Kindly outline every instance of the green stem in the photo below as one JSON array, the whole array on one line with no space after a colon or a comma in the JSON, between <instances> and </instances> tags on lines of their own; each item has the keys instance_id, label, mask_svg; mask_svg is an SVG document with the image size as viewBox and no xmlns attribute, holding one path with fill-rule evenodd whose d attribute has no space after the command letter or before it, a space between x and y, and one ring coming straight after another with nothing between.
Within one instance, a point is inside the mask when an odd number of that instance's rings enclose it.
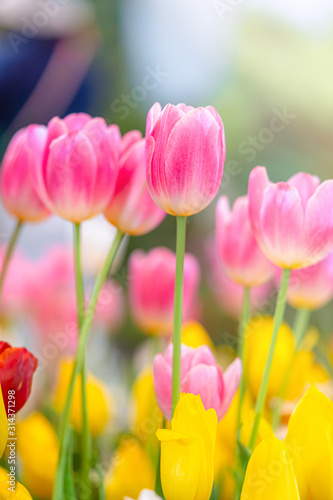
<instances>
[{"instance_id":1,"label":"green stem","mask_svg":"<svg viewBox=\"0 0 333 500\"><path fill-rule=\"evenodd\" d=\"M237 428L237 439L239 438L241 427L241 419L242 407L245 395L246 385L244 365L244 349L247 325L249 321L251 316L250 303L250 288L245 286L244 291L244 297L242 314L239 331L238 348L238 356L242 362L242 374L239 391L239 403L238 407Z\"/></svg>"},{"instance_id":2,"label":"green stem","mask_svg":"<svg viewBox=\"0 0 333 500\"><path fill-rule=\"evenodd\" d=\"M1 308L1 301L3 288L10 261L13 254L14 249L17 242L18 237L20 233L23 223L22 221L18 221L8 244L7 250L5 256L2 267L0 275L0 310Z\"/></svg>"},{"instance_id":3,"label":"green stem","mask_svg":"<svg viewBox=\"0 0 333 500\"><path fill-rule=\"evenodd\" d=\"M63 500L63 495L64 474L66 463L66 456L70 432L69 422L71 406L73 397L75 382L78 375L83 365L85 349L88 336L101 289L105 281L120 245L124 237L124 233L118 230L118 232L107 257L102 269L97 278L92 294L88 310L81 329L78 346L75 359L72 373L60 427L60 446L56 478L53 493L53 500Z\"/></svg>"},{"instance_id":4,"label":"green stem","mask_svg":"<svg viewBox=\"0 0 333 500\"><path fill-rule=\"evenodd\" d=\"M283 321L286 303L286 297L290 274L290 269L284 269L283 271L281 283L276 305L274 317L274 323L271 341L265 367L257 400L255 408L255 414L253 426L249 444L250 451L253 451L256 443L261 419L266 399L270 374L276 343L278 336L279 330Z\"/></svg>"},{"instance_id":5,"label":"green stem","mask_svg":"<svg viewBox=\"0 0 333 500\"><path fill-rule=\"evenodd\" d=\"M296 314L295 322L293 327L295 342L295 347L294 354L285 374L283 378L280 391L278 397L277 402L274 409L272 421L272 426L274 430L278 427L280 420L280 414L282 403L286 396L289 384L296 355L299 350L307 330L310 321L311 311L307 309L299 309Z\"/></svg>"},{"instance_id":6,"label":"green stem","mask_svg":"<svg viewBox=\"0 0 333 500\"><path fill-rule=\"evenodd\" d=\"M88 491L90 486L89 478L91 458L91 443L89 426L87 405L86 378L85 355L82 363L81 376L81 388L82 410L82 456L81 477L87 484ZM80 225L76 223L74 226L74 241L75 263L76 285L78 320L78 324L80 335L85 315L85 304L84 287L82 271L81 254Z\"/></svg>"},{"instance_id":7,"label":"green stem","mask_svg":"<svg viewBox=\"0 0 333 500\"><path fill-rule=\"evenodd\" d=\"M183 294L183 284L184 262L185 249L186 229L186 217L177 216L177 231L176 254L176 271L175 284L174 307L174 319L173 342L173 361L172 384L172 417L179 399L181 387L181 340L182 318Z\"/></svg>"},{"instance_id":8,"label":"green stem","mask_svg":"<svg viewBox=\"0 0 333 500\"><path fill-rule=\"evenodd\" d=\"M307 309L299 309L297 312L293 329L294 333L295 341L295 351L296 353L299 349L307 331L308 326L310 321L311 311Z\"/></svg>"}]
</instances>

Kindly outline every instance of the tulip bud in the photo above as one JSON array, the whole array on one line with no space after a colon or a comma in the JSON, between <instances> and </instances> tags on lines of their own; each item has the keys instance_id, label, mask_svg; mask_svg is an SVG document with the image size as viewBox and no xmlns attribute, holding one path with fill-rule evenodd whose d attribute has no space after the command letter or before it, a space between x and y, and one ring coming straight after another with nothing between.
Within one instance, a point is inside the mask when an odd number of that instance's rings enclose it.
<instances>
[{"instance_id":1,"label":"tulip bud","mask_svg":"<svg viewBox=\"0 0 333 500\"><path fill-rule=\"evenodd\" d=\"M46 127L37 125L32 125L18 131L11 140L7 148L1 167L1 195L5 208L20 221L33 222L40 222L51 214L44 204L36 187L34 171L42 168L42 163L47 132Z\"/></svg>"},{"instance_id":2,"label":"tulip bud","mask_svg":"<svg viewBox=\"0 0 333 500\"><path fill-rule=\"evenodd\" d=\"M86 387L88 420L90 432L94 437L101 435L110 419L112 413L111 409L112 403L110 395L104 384L90 373L88 373ZM73 366L72 362L66 360L61 363L55 393L54 402L55 408L58 413L62 412L65 403ZM72 425L78 432L82 432L82 402L81 377L79 374L75 384L70 416Z\"/></svg>"},{"instance_id":3,"label":"tulip bud","mask_svg":"<svg viewBox=\"0 0 333 500\"><path fill-rule=\"evenodd\" d=\"M148 187L152 197L158 206L171 215L188 216L196 213L207 207L216 195L221 183L225 158L225 141L223 124L216 110L212 106L195 108L180 103L176 106L169 104L162 110L157 102L148 113L146 129L146 174Z\"/></svg>"},{"instance_id":4,"label":"tulip bud","mask_svg":"<svg viewBox=\"0 0 333 500\"><path fill-rule=\"evenodd\" d=\"M168 334L172 331L173 323L176 256L173 252L160 246L146 253L140 250L133 252L129 261L129 296L131 312L134 320L141 330L148 334ZM199 265L195 257L185 253L184 269L183 319L186 321L193 318L194 310L197 304L200 275Z\"/></svg>"},{"instance_id":5,"label":"tulip bud","mask_svg":"<svg viewBox=\"0 0 333 500\"><path fill-rule=\"evenodd\" d=\"M333 498L333 484L332 480L333 462L333 403L315 387L311 387L307 392L297 406L289 421L286 443L293 457L293 464L301 499L319 500Z\"/></svg>"},{"instance_id":6,"label":"tulip bud","mask_svg":"<svg viewBox=\"0 0 333 500\"><path fill-rule=\"evenodd\" d=\"M105 480L105 486L106 500L123 500L125 496L136 499L144 488L153 489L155 485L155 471L151 461L144 449L137 440L130 438L126 438L120 444L113 457L110 469L107 474Z\"/></svg>"},{"instance_id":7,"label":"tulip bud","mask_svg":"<svg viewBox=\"0 0 333 500\"><path fill-rule=\"evenodd\" d=\"M108 221L123 232L132 235L142 235L151 231L160 224L166 215L153 201L148 190L145 173L145 141L141 136L140 132L136 131L131 131L122 137L118 174L116 182L115 191L104 213Z\"/></svg>"},{"instance_id":8,"label":"tulip bud","mask_svg":"<svg viewBox=\"0 0 333 500\"><path fill-rule=\"evenodd\" d=\"M273 274L273 265L264 255L258 245L255 238L249 218L248 205L248 197L241 197L236 200L231 212L227 197L221 196L218 202L216 212L216 237L220 260L224 271L230 279L242 286L250 287L262 285L268 282L271 278Z\"/></svg>"},{"instance_id":9,"label":"tulip bud","mask_svg":"<svg viewBox=\"0 0 333 500\"><path fill-rule=\"evenodd\" d=\"M7 342L0 342L0 383L2 390L4 402L7 414L11 415L19 411L26 402L30 394L33 374L37 368L38 362L34 355L24 348L11 347ZM10 412L7 411L10 407Z\"/></svg>"},{"instance_id":10,"label":"tulip bud","mask_svg":"<svg viewBox=\"0 0 333 500\"><path fill-rule=\"evenodd\" d=\"M214 408L217 414L219 420L221 420L227 411L236 392L239 384L242 370L241 363L238 358L233 362L223 374L221 368L217 365L213 354L207 346L202 346L195 349L182 344L181 357L181 392L190 393L201 396L201 401L206 409ZM171 343L167 348L165 356L160 353L155 356L153 365L154 383L155 392L158 404L165 417L170 421L171 415L172 364L173 358L173 347Z\"/></svg>"},{"instance_id":11,"label":"tulip bud","mask_svg":"<svg viewBox=\"0 0 333 500\"><path fill-rule=\"evenodd\" d=\"M161 443L161 479L163 492L166 500L209 500L212 490L214 475L214 454L217 426L216 412L212 409L206 411L199 396L191 394L182 394L177 405L171 424L171 430L161 428L157 432L157 436Z\"/></svg>"},{"instance_id":12,"label":"tulip bud","mask_svg":"<svg viewBox=\"0 0 333 500\"><path fill-rule=\"evenodd\" d=\"M253 453L248 464L241 496L241 500L300 500L307 497L300 496L292 463L292 458L285 444L273 435L266 440L262 441ZM329 497L320 497L324 499Z\"/></svg>"},{"instance_id":13,"label":"tulip bud","mask_svg":"<svg viewBox=\"0 0 333 500\"><path fill-rule=\"evenodd\" d=\"M43 164L43 168L36 171L36 178L40 195L50 209L56 214L75 223L79 223L100 213L106 208L114 189L117 172L120 147L120 133L118 127L114 125L108 127L102 118L92 118L88 115L81 114L67 116L64 120L53 118L48 125L47 138Z\"/></svg>"},{"instance_id":14,"label":"tulip bud","mask_svg":"<svg viewBox=\"0 0 333 500\"><path fill-rule=\"evenodd\" d=\"M293 269L311 266L323 259L333 248L333 219L332 214L333 180L324 181L321 185L318 177L303 173L298 173L287 181L274 184L269 181L265 167L257 167L250 173L249 184L249 210L251 223L258 243L264 253L273 263L282 268Z\"/></svg>"},{"instance_id":15,"label":"tulip bud","mask_svg":"<svg viewBox=\"0 0 333 500\"><path fill-rule=\"evenodd\" d=\"M36 412L31 414L28 418L18 424L17 431L18 436L17 443L18 452L22 463L23 475L24 484L28 487L32 494L40 499L47 500L51 497L56 474L57 464L59 449L59 441L56 433L50 422L40 413Z\"/></svg>"}]
</instances>

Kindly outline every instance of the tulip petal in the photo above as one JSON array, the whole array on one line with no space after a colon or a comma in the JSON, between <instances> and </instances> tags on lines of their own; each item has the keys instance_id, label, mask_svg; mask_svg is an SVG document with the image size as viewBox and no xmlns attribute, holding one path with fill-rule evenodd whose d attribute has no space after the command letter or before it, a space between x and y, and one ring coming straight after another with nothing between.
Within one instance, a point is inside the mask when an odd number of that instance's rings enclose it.
<instances>
[{"instance_id":1,"label":"tulip petal","mask_svg":"<svg viewBox=\"0 0 333 500\"><path fill-rule=\"evenodd\" d=\"M303 210L305 211L308 202L312 195L313 195L320 184L320 180L318 176L311 175L303 172L299 172L290 178L287 182L290 186L296 188L301 198L302 202Z\"/></svg>"},{"instance_id":2,"label":"tulip petal","mask_svg":"<svg viewBox=\"0 0 333 500\"><path fill-rule=\"evenodd\" d=\"M227 412L236 393L238 389L240 382L242 374L242 363L240 359L236 358L227 368L223 375L224 387L224 393L223 398L222 405L219 410L218 415L218 420L222 419Z\"/></svg>"},{"instance_id":3,"label":"tulip petal","mask_svg":"<svg viewBox=\"0 0 333 500\"><path fill-rule=\"evenodd\" d=\"M146 174L148 187L153 187L150 190L152 197L161 208L169 207L169 210L172 210L170 197L168 193L165 162L166 160L166 151L168 139L172 129L176 124L184 115L182 111L169 103L164 109L158 120L154 125L154 127L149 135L147 133L146 144ZM151 120L156 111L152 110ZM158 197L162 199L162 204L158 202ZM151 167L154 160L154 168Z\"/></svg>"},{"instance_id":4,"label":"tulip petal","mask_svg":"<svg viewBox=\"0 0 333 500\"><path fill-rule=\"evenodd\" d=\"M167 500L192 500L196 498L196 494L198 487L200 471L200 466L202 458L200 454L200 450L198 446L197 440L186 437L185 439L180 439L176 432L176 439L170 440L163 440L161 446L161 475L162 487L164 495Z\"/></svg>"},{"instance_id":5,"label":"tulip petal","mask_svg":"<svg viewBox=\"0 0 333 500\"><path fill-rule=\"evenodd\" d=\"M322 500L333 498L333 403L315 387L311 387L307 392L297 406L289 421L286 442L294 459L293 463L301 498L310 498L314 500Z\"/></svg>"},{"instance_id":6,"label":"tulip petal","mask_svg":"<svg viewBox=\"0 0 333 500\"><path fill-rule=\"evenodd\" d=\"M249 178L248 192L249 202L249 213L252 226L256 237L259 242L261 234L261 228L260 215L262 203L263 203L264 193L266 189L270 184L270 182L267 173L266 168L262 166L256 166L251 172Z\"/></svg>"},{"instance_id":7,"label":"tulip petal","mask_svg":"<svg viewBox=\"0 0 333 500\"><path fill-rule=\"evenodd\" d=\"M218 125L212 114L204 108L198 108L189 112L175 124L168 139L167 148L165 156L165 181L168 193L172 200L173 214L186 216L201 210L207 206L218 190L222 178L221 157L222 151L219 150L218 145L220 130Z\"/></svg>"},{"instance_id":8,"label":"tulip petal","mask_svg":"<svg viewBox=\"0 0 333 500\"><path fill-rule=\"evenodd\" d=\"M303 260L303 255L299 253L304 247L303 239L304 221L304 214L300 197L296 189L289 186L285 183L277 183L266 187L260 214L260 219L264 246L263 251L276 265L287 268L294 267L298 267L298 262L301 267Z\"/></svg>"},{"instance_id":9,"label":"tulip petal","mask_svg":"<svg viewBox=\"0 0 333 500\"><path fill-rule=\"evenodd\" d=\"M95 215L90 213L90 207L92 200L94 180L97 170L97 160L93 147L88 139L80 132L73 137L66 135L54 140L50 146L50 150L45 178L45 185L55 212L59 215L74 222L80 222L86 218L87 214L91 216Z\"/></svg>"},{"instance_id":10,"label":"tulip petal","mask_svg":"<svg viewBox=\"0 0 333 500\"><path fill-rule=\"evenodd\" d=\"M241 496L241 500L300 500L304 498L299 495L298 489L290 455L286 446L274 436L261 442L253 453L248 464Z\"/></svg>"},{"instance_id":11,"label":"tulip petal","mask_svg":"<svg viewBox=\"0 0 333 500\"><path fill-rule=\"evenodd\" d=\"M305 216L305 238L307 245L309 259L306 265L312 265L321 260L332 250L333 246L333 180L329 180L322 183L318 188L315 193L310 199L307 206Z\"/></svg>"},{"instance_id":12,"label":"tulip petal","mask_svg":"<svg viewBox=\"0 0 333 500\"><path fill-rule=\"evenodd\" d=\"M168 420L171 420L172 389L172 367L166 361L161 353L155 357L153 365L154 387L156 399L160 408L162 412Z\"/></svg>"}]
</instances>

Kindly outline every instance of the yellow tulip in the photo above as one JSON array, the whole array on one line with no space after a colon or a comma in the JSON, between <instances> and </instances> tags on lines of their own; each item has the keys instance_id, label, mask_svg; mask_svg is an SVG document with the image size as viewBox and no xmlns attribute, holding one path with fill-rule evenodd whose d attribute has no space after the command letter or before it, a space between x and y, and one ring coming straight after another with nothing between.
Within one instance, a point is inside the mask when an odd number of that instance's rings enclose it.
<instances>
[{"instance_id":1,"label":"yellow tulip","mask_svg":"<svg viewBox=\"0 0 333 500\"><path fill-rule=\"evenodd\" d=\"M110 469L105 480L105 490L107 500L123 500L124 496L128 496L132 498L137 498L143 489L154 489L156 473L150 460L143 448L138 441L132 438L128 438L123 440L113 457Z\"/></svg>"},{"instance_id":2,"label":"yellow tulip","mask_svg":"<svg viewBox=\"0 0 333 500\"><path fill-rule=\"evenodd\" d=\"M214 353L215 349L214 344L211 338L205 328L199 323L194 321L190 322L184 324L182 328L182 343L186 345L191 347L196 348L202 345L207 345Z\"/></svg>"},{"instance_id":3,"label":"yellow tulip","mask_svg":"<svg viewBox=\"0 0 333 500\"><path fill-rule=\"evenodd\" d=\"M266 440L263 440L254 451L249 461L241 496L241 500L301 500L306 498L300 497L292 464L292 458L285 444L273 435Z\"/></svg>"},{"instance_id":4,"label":"yellow tulip","mask_svg":"<svg viewBox=\"0 0 333 500\"><path fill-rule=\"evenodd\" d=\"M318 383L324 383L329 380L329 376L323 367L317 363L313 352L305 350L301 350L296 353L293 363L289 382L286 394L286 400L291 401L299 397L303 393L305 388L311 384Z\"/></svg>"},{"instance_id":5,"label":"yellow tulip","mask_svg":"<svg viewBox=\"0 0 333 500\"><path fill-rule=\"evenodd\" d=\"M152 368L145 368L138 376L134 382L132 389L132 403L131 426L133 431L140 440L147 441L151 436L157 443L156 436L156 431L162 424L163 420L163 416L158 406L156 399L154 390Z\"/></svg>"},{"instance_id":6,"label":"yellow tulip","mask_svg":"<svg viewBox=\"0 0 333 500\"><path fill-rule=\"evenodd\" d=\"M235 465L235 456L237 436L237 425L239 398L239 391L233 400L229 409L225 417L218 423L214 463L215 467L215 483L222 486L221 499L226 500L233 500L235 492L235 480L233 472ZM246 391L242 407L242 424L240 436L240 441L246 446L248 445L252 428L254 417L254 412L250 396ZM268 438L273 432L272 428L266 420L262 418L260 423L257 442L258 445L264 439Z\"/></svg>"},{"instance_id":7,"label":"yellow tulip","mask_svg":"<svg viewBox=\"0 0 333 500\"><path fill-rule=\"evenodd\" d=\"M0 458L1 458L3 454L7 444L8 430L8 424L5 406L4 403L1 386L0 384Z\"/></svg>"},{"instance_id":8,"label":"yellow tulip","mask_svg":"<svg viewBox=\"0 0 333 500\"><path fill-rule=\"evenodd\" d=\"M163 492L166 500L208 500L212 490L214 474L214 466L213 461L217 427L217 419L216 412L212 409L205 411L200 397L192 394L182 394L175 411L171 424L171 430L161 429L157 431L157 436L161 443L161 477Z\"/></svg>"},{"instance_id":9,"label":"yellow tulip","mask_svg":"<svg viewBox=\"0 0 333 500\"><path fill-rule=\"evenodd\" d=\"M58 438L50 422L41 414L36 412L32 414L25 420L19 423L17 427L17 445L18 453L21 459L23 468L23 481L31 493L35 496L41 499L49 499L52 495L52 491L56 473L56 469L59 450L59 443Z\"/></svg>"},{"instance_id":10,"label":"yellow tulip","mask_svg":"<svg viewBox=\"0 0 333 500\"><path fill-rule=\"evenodd\" d=\"M31 496L24 486L17 482L16 482L15 486L7 482L11 480L8 476L8 471L0 466L0 500L32 500ZM12 490L9 488L15 488Z\"/></svg>"},{"instance_id":11,"label":"yellow tulip","mask_svg":"<svg viewBox=\"0 0 333 500\"><path fill-rule=\"evenodd\" d=\"M111 398L107 389L102 382L88 372L86 388L89 426L91 435L95 437L102 434L111 417ZM60 414L62 411L66 400L67 392L72 371L73 364L70 360L66 360L61 363L54 398L54 404L56 411ZM71 422L75 430L80 432L82 428L82 404L81 381L81 376L78 376L75 385L71 410Z\"/></svg>"},{"instance_id":12,"label":"yellow tulip","mask_svg":"<svg viewBox=\"0 0 333 500\"><path fill-rule=\"evenodd\" d=\"M333 403L315 387L311 387L307 392L297 406L289 421L286 442L293 456L293 464L300 492L301 499L322 500L333 499Z\"/></svg>"},{"instance_id":13,"label":"yellow tulip","mask_svg":"<svg viewBox=\"0 0 333 500\"><path fill-rule=\"evenodd\" d=\"M257 398L265 366L273 329L273 323L274 321L272 317L259 317L251 319L247 331L247 337L245 343L245 355L244 366L248 384L255 398ZM273 359L268 388L268 400L273 397L279 395L284 376L292 361L294 353L295 347L293 334L291 330L286 324L282 324L279 332Z\"/></svg>"}]
</instances>

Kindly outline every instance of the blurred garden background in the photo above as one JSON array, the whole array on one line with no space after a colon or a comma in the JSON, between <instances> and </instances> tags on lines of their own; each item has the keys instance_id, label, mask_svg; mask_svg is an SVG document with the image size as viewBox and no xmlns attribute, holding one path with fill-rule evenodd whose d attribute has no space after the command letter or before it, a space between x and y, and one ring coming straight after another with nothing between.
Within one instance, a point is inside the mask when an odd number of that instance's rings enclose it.
<instances>
[{"instance_id":1,"label":"blurred garden background","mask_svg":"<svg viewBox=\"0 0 333 500\"><path fill-rule=\"evenodd\" d=\"M333 140L333 3L329 0L171 0L167 2L152 0L95 0L90 3L77 0L0 0L0 128L2 153L16 129L31 123L47 123L51 116L83 111L104 117L108 123L117 123L123 133L137 127L144 135L146 115L153 103L183 102L196 106L214 105L222 117L226 133L227 155L221 191L232 200L246 192L249 172L255 165L265 165L272 181L284 180L300 170L317 174L323 180L332 177ZM236 333L238 324L213 297L206 269L207 239L213 236L215 203L188 223L187 250L197 256L202 266L201 299L198 315L216 342L224 344L225 332ZM36 259L55 243L71 245L72 231L69 223L53 217L37 227L25 227L19 246L23 253ZM175 220L168 215L163 224L147 236L132 238L124 245L123 260L113 272L120 288L126 290L128 279L126 268L127 258L135 248L149 249L159 244L175 250ZM85 249L89 263L109 244L114 233L101 218L86 224ZM144 338L126 314L125 320L110 340L127 354ZM312 321L327 335L332 331L332 305L313 315ZM7 241L14 221L1 209L0 237L2 245ZM26 345L33 348L31 337L25 334ZM286 318L293 319L290 310Z\"/></svg>"}]
</instances>

